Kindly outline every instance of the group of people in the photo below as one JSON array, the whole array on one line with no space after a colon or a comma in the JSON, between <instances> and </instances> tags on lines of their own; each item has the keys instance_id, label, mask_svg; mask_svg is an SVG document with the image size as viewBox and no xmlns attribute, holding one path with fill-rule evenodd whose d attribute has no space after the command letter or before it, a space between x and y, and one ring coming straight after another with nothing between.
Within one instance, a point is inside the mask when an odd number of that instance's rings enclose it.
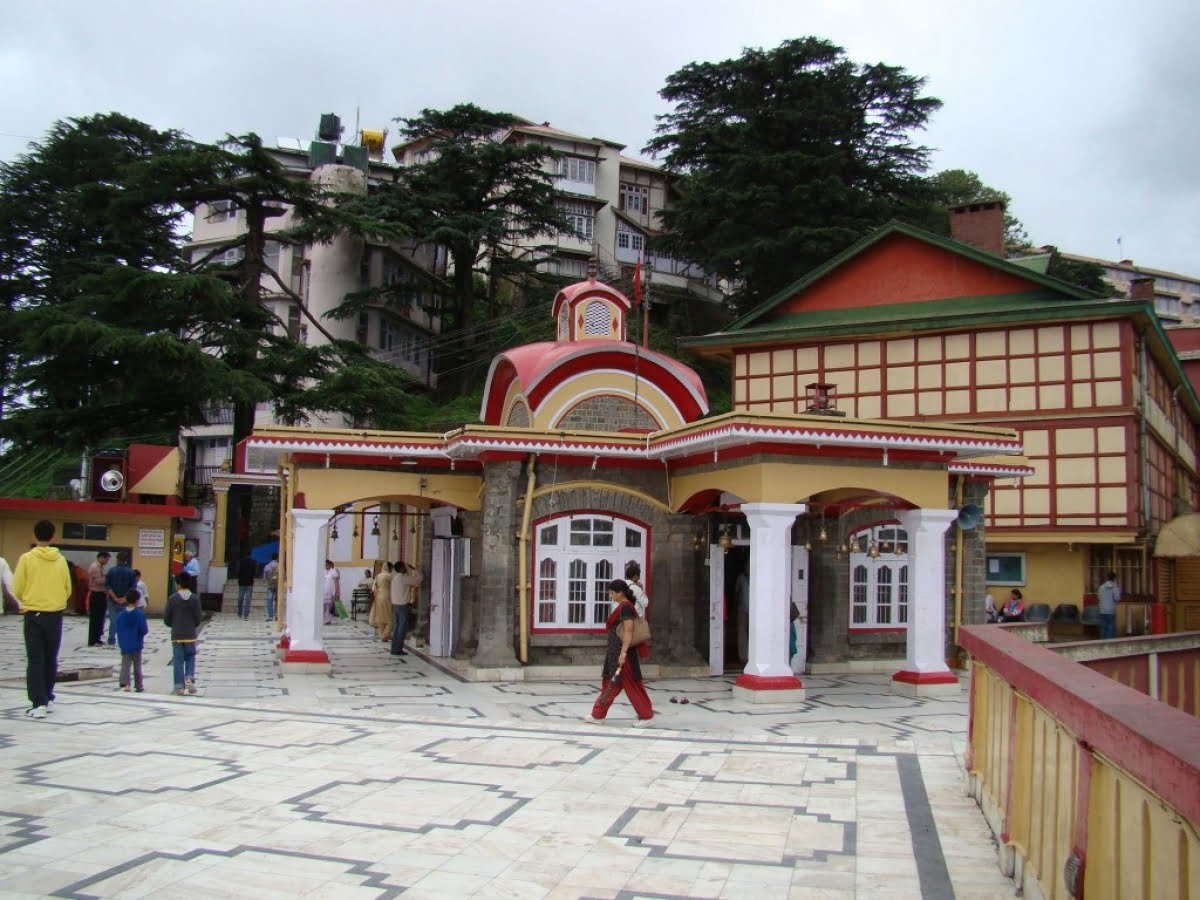
<instances>
[{"instance_id":1,"label":"group of people","mask_svg":"<svg viewBox=\"0 0 1200 900\"><path fill-rule=\"evenodd\" d=\"M378 640L390 643L390 654L398 656L408 655L404 649L404 642L414 619L419 589L423 582L423 574L419 568L398 560L394 562L378 562L374 573L366 569L358 587L370 591L372 601L367 623L374 629Z\"/></svg>"},{"instance_id":2,"label":"group of people","mask_svg":"<svg viewBox=\"0 0 1200 900\"><path fill-rule=\"evenodd\" d=\"M236 567L236 574L238 585L238 597L237 614L240 620L249 620L255 581L258 576L258 563L249 552L243 554ZM279 554L274 552L270 561L264 566L262 574L266 587L265 605L266 609L265 617L268 622L274 620L276 615L276 603L278 587Z\"/></svg>"},{"instance_id":3,"label":"group of people","mask_svg":"<svg viewBox=\"0 0 1200 900\"><path fill-rule=\"evenodd\" d=\"M140 570L131 569L129 552L118 551L115 565L108 569L111 556L108 550L97 552L96 558L88 570L89 590L87 608L89 620L88 647L118 647L117 619L127 606L127 596L132 592L136 594L136 607L144 611L147 605L149 594ZM107 644L104 636L107 626Z\"/></svg>"},{"instance_id":4,"label":"group of people","mask_svg":"<svg viewBox=\"0 0 1200 900\"><path fill-rule=\"evenodd\" d=\"M72 574L67 559L51 544L57 531L53 522L40 519L33 527L34 545L18 559L16 570L0 572L5 594L23 619L23 635L27 658L26 684L30 705L25 714L32 719L43 719L53 712L64 613L72 593ZM146 617L147 589L138 571L130 568L128 552L117 553L117 565L105 571L112 554L101 550L89 571L89 647L117 646L121 653L119 690L144 692L142 665L143 642L149 630ZM202 615L198 596L193 593L194 578L185 570L176 577L177 589L166 602L164 622L171 630L176 694L195 693L195 646ZM107 621L108 645L101 641Z\"/></svg>"},{"instance_id":5,"label":"group of people","mask_svg":"<svg viewBox=\"0 0 1200 900\"><path fill-rule=\"evenodd\" d=\"M1112 639L1116 637L1116 615L1117 605L1121 598L1121 589L1115 572L1108 570L1104 581L1097 590L1098 611L1101 639ZM1025 622L1025 606L1022 592L1014 587L1003 606L997 609L990 593L985 597L985 615L987 623L1017 622Z\"/></svg>"}]
</instances>

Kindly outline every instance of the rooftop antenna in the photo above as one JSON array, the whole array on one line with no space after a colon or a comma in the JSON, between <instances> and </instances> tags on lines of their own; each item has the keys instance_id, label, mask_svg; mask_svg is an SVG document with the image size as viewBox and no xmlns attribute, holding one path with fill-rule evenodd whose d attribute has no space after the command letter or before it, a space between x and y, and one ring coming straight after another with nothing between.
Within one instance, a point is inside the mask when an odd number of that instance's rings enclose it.
<instances>
[{"instance_id":1,"label":"rooftop antenna","mask_svg":"<svg viewBox=\"0 0 1200 900\"><path fill-rule=\"evenodd\" d=\"M360 107L356 104L356 117L354 134L356 139L361 143L360 118Z\"/></svg>"},{"instance_id":2,"label":"rooftop antenna","mask_svg":"<svg viewBox=\"0 0 1200 900\"><path fill-rule=\"evenodd\" d=\"M1116 241L1118 248L1118 261L1122 260L1124 259L1123 246L1123 240L1122 236L1117 236Z\"/></svg>"}]
</instances>

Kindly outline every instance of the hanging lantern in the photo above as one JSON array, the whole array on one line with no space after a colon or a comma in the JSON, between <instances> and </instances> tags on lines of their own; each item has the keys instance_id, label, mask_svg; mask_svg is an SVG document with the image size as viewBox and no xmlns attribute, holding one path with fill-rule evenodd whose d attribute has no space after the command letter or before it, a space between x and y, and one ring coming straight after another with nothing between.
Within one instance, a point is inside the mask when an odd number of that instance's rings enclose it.
<instances>
[{"instance_id":1,"label":"hanging lantern","mask_svg":"<svg viewBox=\"0 0 1200 900\"><path fill-rule=\"evenodd\" d=\"M880 553L879 545L876 541L872 540L868 552L869 556L874 559L879 557Z\"/></svg>"},{"instance_id":2,"label":"hanging lantern","mask_svg":"<svg viewBox=\"0 0 1200 900\"><path fill-rule=\"evenodd\" d=\"M339 539L336 520L331 527L330 534L330 538L335 541Z\"/></svg>"},{"instance_id":3,"label":"hanging lantern","mask_svg":"<svg viewBox=\"0 0 1200 900\"><path fill-rule=\"evenodd\" d=\"M822 523L818 536L818 540L823 543L827 541L828 537L826 529Z\"/></svg>"},{"instance_id":4,"label":"hanging lantern","mask_svg":"<svg viewBox=\"0 0 1200 900\"><path fill-rule=\"evenodd\" d=\"M358 538L360 533L357 523L357 518L355 518L354 521L352 533L352 538Z\"/></svg>"},{"instance_id":5,"label":"hanging lantern","mask_svg":"<svg viewBox=\"0 0 1200 900\"><path fill-rule=\"evenodd\" d=\"M733 540L730 534L727 526L722 526L721 532L718 541L718 543L723 552L727 552L733 545Z\"/></svg>"},{"instance_id":6,"label":"hanging lantern","mask_svg":"<svg viewBox=\"0 0 1200 900\"><path fill-rule=\"evenodd\" d=\"M372 529L370 533L373 536L379 536L381 532L379 526L379 517L375 516L373 519Z\"/></svg>"},{"instance_id":7,"label":"hanging lantern","mask_svg":"<svg viewBox=\"0 0 1200 900\"><path fill-rule=\"evenodd\" d=\"M804 545L803 544L805 551L811 552L812 548L812 543L810 539L806 539Z\"/></svg>"},{"instance_id":8,"label":"hanging lantern","mask_svg":"<svg viewBox=\"0 0 1200 900\"><path fill-rule=\"evenodd\" d=\"M399 539L398 530L394 525L392 535L392 541L398 541Z\"/></svg>"}]
</instances>

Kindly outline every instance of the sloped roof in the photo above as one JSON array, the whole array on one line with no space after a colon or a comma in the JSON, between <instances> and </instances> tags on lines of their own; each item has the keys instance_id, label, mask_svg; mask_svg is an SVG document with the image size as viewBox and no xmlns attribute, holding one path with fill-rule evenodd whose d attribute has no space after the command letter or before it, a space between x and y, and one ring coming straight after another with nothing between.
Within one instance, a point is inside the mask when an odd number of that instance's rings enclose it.
<instances>
[{"instance_id":1,"label":"sloped roof","mask_svg":"<svg viewBox=\"0 0 1200 900\"><path fill-rule=\"evenodd\" d=\"M782 290L750 312L730 325L728 331L737 331L761 319L782 304L892 236L903 235L955 255L968 259L997 271L1016 276L1060 295L1065 299L1088 301L1098 299L1098 295L1067 283L1022 267L966 244L894 220L883 226Z\"/></svg>"}]
</instances>

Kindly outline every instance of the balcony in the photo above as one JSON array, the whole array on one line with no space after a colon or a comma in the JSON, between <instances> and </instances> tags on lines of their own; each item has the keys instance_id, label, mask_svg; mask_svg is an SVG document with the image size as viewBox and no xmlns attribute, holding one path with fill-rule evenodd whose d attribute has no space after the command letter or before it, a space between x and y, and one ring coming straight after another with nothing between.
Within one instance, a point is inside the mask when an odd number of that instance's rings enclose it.
<instances>
[{"instance_id":1,"label":"balcony","mask_svg":"<svg viewBox=\"0 0 1200 900\"><path fill-rule=\"evenodd\" d=\"M1061 654L1035 644L1002 626L968 626L960 630L961 644L971 653L970 732L965 762L971 790L1000 844L1001 868L1028 897L1181 897L1197 895L1195 859L1200 858L1200 725L1184 674L1193 672L1200 634L1172 635L1154 646L1122 647L1124 640L1090 642L1090 647ZM1098 652L1102 644L1116 657L1129 650L1142 659L1075 662L1065 656ZM1158 694L1181 709L1154 700L1145 693ZM1179 688L1158 687L1163 680Z\"/></svg>"}]
</instances>

